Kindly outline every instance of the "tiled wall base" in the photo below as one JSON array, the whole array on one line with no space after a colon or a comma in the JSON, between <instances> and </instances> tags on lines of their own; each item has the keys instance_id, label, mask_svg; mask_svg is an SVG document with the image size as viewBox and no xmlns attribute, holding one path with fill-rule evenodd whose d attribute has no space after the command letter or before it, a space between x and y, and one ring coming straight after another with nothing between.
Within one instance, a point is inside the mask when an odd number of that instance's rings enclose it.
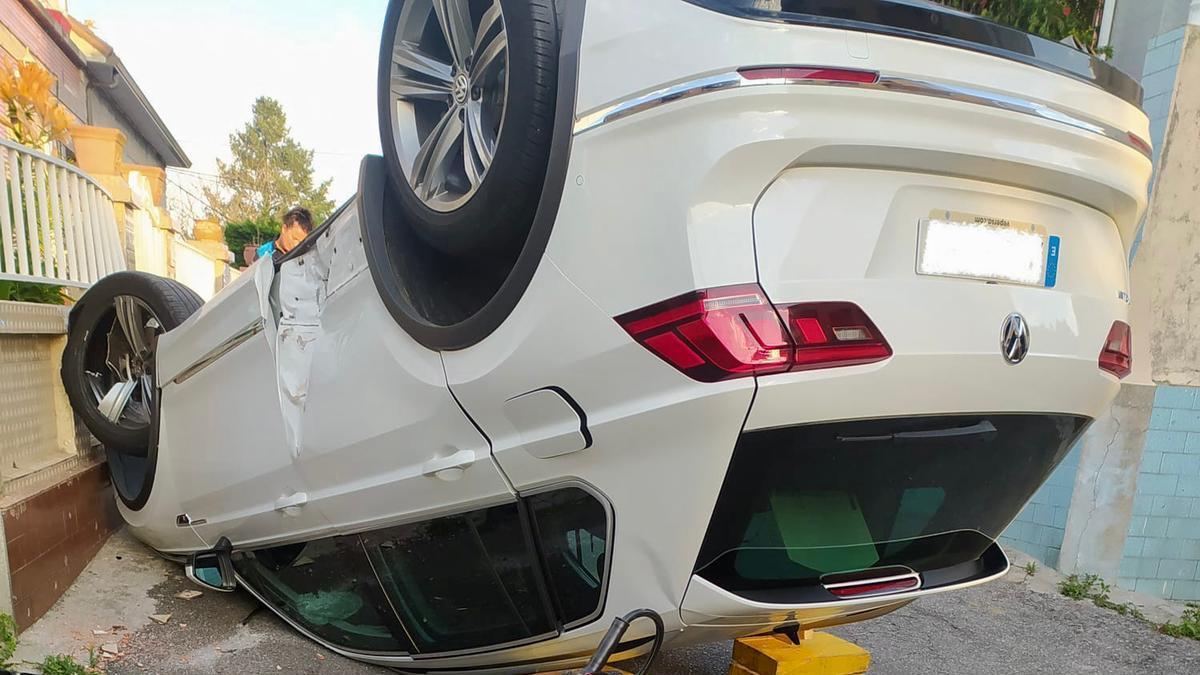
<instances>
[{"instance_id":1,"label":"tiled wall base","mask_svg":"<svg viewBox=\"0 0 1200 675\"><path fill-rule=\"evenodd\" d=\"M10 578L13 615L20 630L26 629L49 610L75 579L121 522L106 466L102 463L94 462L83 466L74 474L31 496L11 504L4 503L1 507Z\"/></svg>"}]
</instances>

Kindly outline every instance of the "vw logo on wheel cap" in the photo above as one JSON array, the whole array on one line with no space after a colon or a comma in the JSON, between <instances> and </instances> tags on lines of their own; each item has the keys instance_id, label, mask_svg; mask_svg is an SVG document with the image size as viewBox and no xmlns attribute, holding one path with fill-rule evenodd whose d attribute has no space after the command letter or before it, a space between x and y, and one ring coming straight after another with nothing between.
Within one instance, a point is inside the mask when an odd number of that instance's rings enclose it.
<instances>
[{"instance_id":1,"label":"vw logo on wheel cap","mask_svg":"<svg viewBox=\"0 0 1200 675\"><path fill-rule=\"evenodd\" d=\"M1011 364L1018 364L1025 358L1029 350L1029 330L1026 322L1022 315L1015 312L1006 317L1002 327L1001 346L1002 353L1006 361Z\"/></svg>"}]
</instances>

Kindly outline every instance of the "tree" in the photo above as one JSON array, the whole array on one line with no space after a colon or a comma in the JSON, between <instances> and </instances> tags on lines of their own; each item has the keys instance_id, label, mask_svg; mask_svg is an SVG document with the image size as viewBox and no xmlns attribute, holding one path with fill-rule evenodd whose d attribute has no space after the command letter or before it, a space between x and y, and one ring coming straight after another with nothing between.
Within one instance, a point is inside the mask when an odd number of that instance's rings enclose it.
<instances>
[{"instance_id":1,"label":"tree","mask_svg":"<svg viewBox=\"0 0 1200 675\"><path fill-rule=\"evenodd\" d=\"M289 208L298 205L308 208L319 223L332 211L334 204L327 194L331 180L314 185L312 161L313 151L304 148L291 137L285 113L279 102L269 97L259 97L252 106L252 118L240 131L230 135L231 162L217 161L219 185L204 188L206 200L221 219L227 222L251 221L256 222L279 218Z\"/></svg>"},{"instance_id":2,"label":"tree","mask_svg":"<svg viewBox=\"0 0 1200 675\"><path fill-rule=\"evenodd\" d=\"M1109 51L1108 46L1097 45L1098 35L1097 27L1101 16L1104 0L936 0L942 4L961 10L977 14L1006 25L1056 41L1071 37L1083 48L1094 53L1105 53Z\"/></svg>"}]
</instances>

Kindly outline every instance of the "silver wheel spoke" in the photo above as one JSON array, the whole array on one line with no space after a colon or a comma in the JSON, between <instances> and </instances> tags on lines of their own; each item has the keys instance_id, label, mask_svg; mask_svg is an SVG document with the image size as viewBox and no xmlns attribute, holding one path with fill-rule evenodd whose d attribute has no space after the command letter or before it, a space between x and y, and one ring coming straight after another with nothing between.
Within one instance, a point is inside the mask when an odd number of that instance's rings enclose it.
<instances>
[{"instance_id":1,"label":"silver wheel spoke","mask_svg":"<svg viewBox=\"0 0 1200 675\"><path fill-rule=\"evenodd\" d=\"M495 63L502 61L501 56L505 54L507 46L507 39L504 31L500 31L488 43L481 51L476 52L476 57L471 70L472 76L477 77Z\"/></svg>"},{"instance_id":2,"label":"silver wheel spoke","mask_svg":"<svg viewBox=\"0 0 1200 675\"><path fill-rule=\"evenodd\" d=\"M103 400L106 393L101 383L101 375L88 371L86 374L86 380L93 395L98 405Z\"/></svg>"},{"instance_id":3,"label":"silver wheel spoke","mask_svg":"<svg viewBox=\"0 0 1200 675\"><path fill-rule=\"evenodd\" d=\"M116 382L99 403L98 408L100 413L112 422L117 423L123 415L131 397L139 384L135 379Z\"/></svg>"},{"instance_id":4,"label":"silver wheel spoke","mask_svg":"<svg viewBox=\"0 0 1200 675\"><path fill-rule=\"evenodd\" d=\"M153 400L154 383L151 374L146 374L139 378L142 392L142 400L147 409L149 409Z\"/></svg>"},{"instance_id":5,"label":"silver wheel spoke","mask_svg":"<svg viewBox=\"0 0 1200 675\"><path fill-rule=\"evenodd\" d=\"M475 32L472 26L469 9L466 0L433 0L433 5L440 27L456 63L460 69L464 68L475 41Z\"/></svg>"},{"instance_id":6,"label":"silver wheel spoke","mask_svg":"<svg viewBox=\"0 0 1200 675\"><path fill-rule=\"evenodd\" d=\"M474 116L468 112L467 116L468 120L463 132L462 152L465 172L471 186L477 186L481 181L487 167L481 165L481 158L477 155L476 142L476 135L473 130L473 125Z\"/></svg>"},{"instance_id":7,"label":"silver wheel spoke","mask_svg":"<svg viewBox=\"0 0 1200 675\"><path fill-rule=\"evenodd\" d=\"M496 23L501 19L502 15L499 0L494 0L481 17L477 31L473 50L476 55L480 54L483 50L483 42L488 34Z\"/></svg>"},{"instance_id":8,"label":"silver wheel spoke","mask_svg":"<svg viewBox=\"0 0 1200 675\"><path fill-rule=\"evenodd\" d=\"M126 296L116 296L115 303L116 316L127 342L134 354L140 357L148 353L149 349L145 334L145 323L137 303L133 298Z\"/></svg>"},{"instance_id":9,"label":"silver wheel spoke","mask_svg":"<svg viewBox=\"0 0 1200 675\"><path fill-rule=\"evenodd\" d=\"M391 83L391 91L393 95L400 99L406 100L419 99L444 101L448 103L451 93L450 86L439 83L433 83L427 82L399 74L394 74Z\"/></svg>"},{"instance_id":10,"label":"silver wheel spoke","mask_svg":"<svg viewBox=\"0 0 1200 675\"><path fill-rule=\"evenodd\" d=\"M473 185L478 185L493 160L494 152L483 132L480 111L478 106L467 106L467 126L465 130L464 151L464 161L469 179Z\"/></svg>"},{"instance_id":11,"label":"silver wheel spoke","mask_svg":"<svg viewBox=\"0 0 1200 675\"><path fill-rule=\"evenodd\" d=\"M413 73L421 75L435 83L443 84L448 92L453 78L453 65L427 55L406 43L402 43L393 49L393 64Z\"/></svg>"},{"instance_id":12,"label":"silver wheel spoke","mask_svg":"<svg viewBox=\"0 0 1200 675\"><path fill-rule=\"evenodd\" d=\"M454 145L463 136L463 126L457 108L452 108L443 117L419 150L414 161L411 183L418 195L425 199L433 196L445 183L448 168L446 164Z\"/></svg>"}]
</instances>

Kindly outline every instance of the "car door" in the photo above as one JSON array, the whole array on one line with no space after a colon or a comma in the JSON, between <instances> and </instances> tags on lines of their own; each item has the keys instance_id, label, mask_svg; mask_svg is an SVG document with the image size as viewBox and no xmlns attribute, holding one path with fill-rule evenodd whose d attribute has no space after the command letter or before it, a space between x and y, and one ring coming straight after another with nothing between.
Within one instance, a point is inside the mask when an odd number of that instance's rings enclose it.
<instances>
[{"instance_id":1,"label":"car door","mask_svg":"<svg viewBox=\"0 0 1200 675\"><path fill-rule=\"evenodd\" d=\"M269 299L276 273L269 259L251 267L234 283L206 305L190 321L164 337L160 347L159 382L162 389L162 419L160 447L172 460L163 464L172 472L182 517L209 546L224 535L237 545L262 544L329 527L317 510L304 508L301 499L308 490L295 464L283 422L275 358L277 329L276 314Z\"/></svg>"},{"instance_id":2,"label":"car door","mask_svg":"<svg viewBox=\"0 0 1200 675\"><path fill-rule=\"evenodd\" d=\"M317 507L338 531L357 531L382 524L416 520L473 506L512 500L513 495L490 454L489 442L473 425L449 392L440 354L420 346L395 323L381 301L366 262L355 209L346 209L317 239L311 252L282 264L279 296L285 308L279 336L280 367L285 424L296 445L298 467L308 487L307 504ZM316 306L289 311L286 304L310 297Z\"/></svg>"}]
</instances>

